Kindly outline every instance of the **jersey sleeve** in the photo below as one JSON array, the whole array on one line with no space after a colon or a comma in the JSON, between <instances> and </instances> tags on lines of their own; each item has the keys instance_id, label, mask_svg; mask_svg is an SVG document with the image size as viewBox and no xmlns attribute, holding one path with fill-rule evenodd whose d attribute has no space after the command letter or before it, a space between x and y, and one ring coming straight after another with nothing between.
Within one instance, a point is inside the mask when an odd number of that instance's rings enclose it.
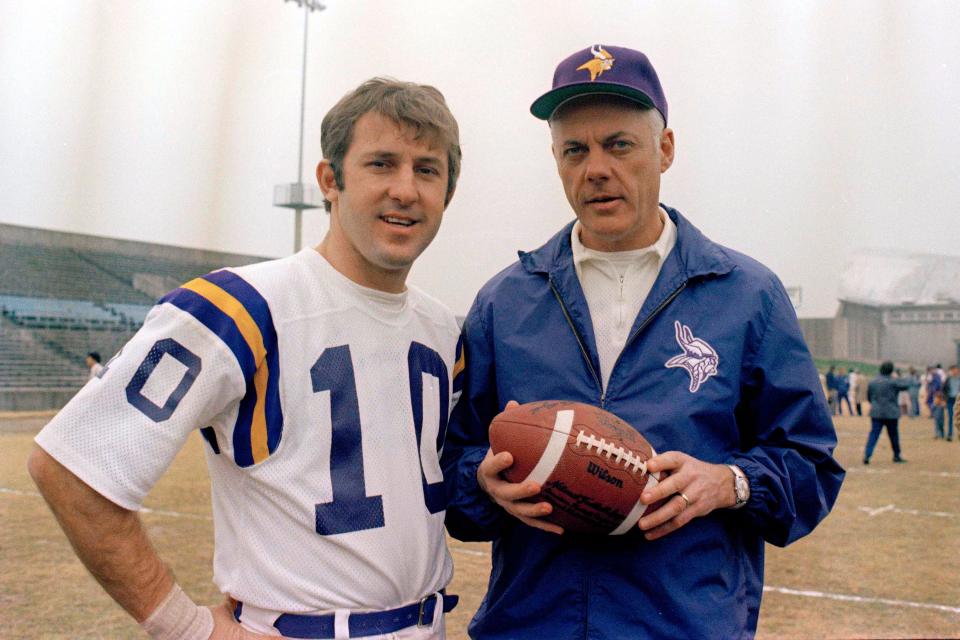
<instances>
[{"instance_id":1,"label":"jersey sleeve","mask_svg":"<svg viewBox=\"0 0 960 640\"><path fill-rule=\"evenodd\" d=\"M248 283L232 272L220 271L189 282L163 297L149 313L142 328L94 379L90 381L37 436L36 443L97 492L124 508L136 510L179 451L191 431L215 423L233 423L233 439L226 445L238 464L245 466L267 458L279 442L279 412L279 399L276 389L276 338L265 302Z\"/></svg>"},{"instance_id":2,"label":"jersey sleeve","mask_svg":"<svg viewBox=\"0 0 960 640\"><path fill-rule=\"evenodd\" d=\"M458 402L462 394L463 388L464 373L466 364L463 343L463 337L461 333L456 345L455 358L452 376L452 389L450 405L450 412L452 413Z\"/></svg>"}]
</instances>

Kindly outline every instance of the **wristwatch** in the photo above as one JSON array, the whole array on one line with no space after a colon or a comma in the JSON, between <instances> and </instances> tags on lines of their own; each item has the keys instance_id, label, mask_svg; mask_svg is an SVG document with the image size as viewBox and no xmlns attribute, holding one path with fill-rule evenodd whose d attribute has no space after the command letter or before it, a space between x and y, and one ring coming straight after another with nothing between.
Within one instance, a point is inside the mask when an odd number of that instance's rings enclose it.
<instances>
[{"instance_id":1,"label":"wristwatch","mask_svg":"<svg viewBox=\"0 0 960 640\"><path fill-rule=\"evenodd\" d=\"M749 499L750 493L749 481L741 469L735 465L728 465L734 476L735 504L730 508L735 509L743 507Z\"/></svg>"}]
</instances>

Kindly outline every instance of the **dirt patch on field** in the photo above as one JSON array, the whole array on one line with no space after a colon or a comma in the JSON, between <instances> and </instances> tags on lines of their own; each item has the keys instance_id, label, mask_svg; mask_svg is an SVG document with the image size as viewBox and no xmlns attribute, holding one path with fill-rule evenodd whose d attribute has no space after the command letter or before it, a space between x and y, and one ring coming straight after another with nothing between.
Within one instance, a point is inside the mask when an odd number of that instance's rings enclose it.
<instances>
[{"instance_id":1,"label":"dirt patch on field","mask_svg":"<svg viewBox=\"0 0 960 640\"><path fill-rule=\"evenodd\" d=\"M57 411L52 411L34 412L0 412L0 433L36 433L52 419L56 415Z\"/></svg>"},{"instance_id":2,"label":"dirt patch on field","mask_svg":"<svg viewBox=\"0 0 960 640\"><path fill-rule=\"evenodd\" d=\"M758 640L825 638L960 638L960 561L955 546L960 537L960 444L934 439L931 419L901 420L901 437L906 465L893 464L891 448L884 435L869 466L862 465L863 448L869 429L869 418L837 417L840 444L836 455L849 472L834 512L810 535L785 549L767 546L765 592L760 613ZM136 639L144 637L134 621L110 600L80 564L26 472L26 458L32 448L32 432L50 419L48 415L0 421L0 431L14 429L22 432L0 434L0 586L0 638ZM160 555L169 563L186 591L199 602L212 605L222 599L211 579L213 544L209 487L201 437L195 433L149 496L143 518ZM466 640L466 626L483 598L490 569L489 544L449 541L456 571L448 590L461 596L461 605L447 617L448 640Z\"/></svg>"}]
</instances>

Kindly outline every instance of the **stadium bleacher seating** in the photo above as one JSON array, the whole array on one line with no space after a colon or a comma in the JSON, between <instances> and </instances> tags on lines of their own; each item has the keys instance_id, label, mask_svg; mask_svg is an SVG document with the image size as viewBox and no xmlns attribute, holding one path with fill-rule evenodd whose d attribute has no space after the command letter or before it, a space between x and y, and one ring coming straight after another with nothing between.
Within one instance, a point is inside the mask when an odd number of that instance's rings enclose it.
<instances>
[{"instance_id":1,"label":"stadium bleacher seating","mask_svg":"<svg viewBox=\"0 0 960 640\"><path fill-rule=\"evenodd\" d=\"M108 303L103 307L113 311L133 325L141 325L150 309L152 305L140 305L125 303Z\"/></svg>"},{"instance_id":2,"label":"stadium bleacher seating","mask_svg":"<svg viewBox=\"0 0 960 640\"><path fill-rule=\"evenodd\" d=\"M0 294L32 296L56 299L79 299L102 302L115 301L148 304L153 303L149 297L133 288L129 278L125 281L105 271L94 263L84 259L84 252L66 248L3 244L3 257L0 261Z\"/></svg>"},{"instance_id":3,"label":"stadium bleacher seating","mask_svg":"<svg viewBox=\"0 0 960 640\"><path fill-rule=\"evenodd\" d=\"M50 390L64 391L59 398L65 399L84 384L89 374L83 360L88 352L98 351L105 362L123 346L140 327L159 294L156 289L163 291L218 268L250 263L264 258L104 239L0 224L0 411L9 408L11 393ZM143 286L144 279L152 279L152 287ZM14 408L24 408L24 403L12 402ZM50 393L38 402L49 403ZM27 408L60 408L56 406Z\"/></svg>"},{"instance_id":4,"label":"stadium bleacher seating","mask_svg":"<svg viewBox=\"0 0 960 640\"><path fill-rule=\"evenodd\" d=\"M21 296L0 295L0 311L20 326L36 327L57 326L70 326L81 328L103 325L114 325L123 321L123 317L118 313L91 301L62 299L36 298Z\"/></svg>"},{"instance_id":5,"label":"stadium bleacher seating","mask_svg":"<svg viewBox=\"0 0 960 640\"><path fill-rule=\"evenodd\" d=\"M30 330L20 328L6 318L0 318L0 388L79 388L87 379L87 371L82 362L71 362Z\"/></svg>"},{"instance_id":6,"label":"stadium bleacher seating","mask_svg":"<svg viewBox=\"0 0 960 640\"><path fill-rule=\"evenodd\" d=\"M91 263L120 281L131 282L131 274L140 273L148 273L165 277L172 282L183 283L198 276L223 267L222 263L203 262L187 263L171 260L95 252L86 252L83 257ZM136 303L140 300L116 297L112 297L112 301Z\"/></svg>"}]
</instances>

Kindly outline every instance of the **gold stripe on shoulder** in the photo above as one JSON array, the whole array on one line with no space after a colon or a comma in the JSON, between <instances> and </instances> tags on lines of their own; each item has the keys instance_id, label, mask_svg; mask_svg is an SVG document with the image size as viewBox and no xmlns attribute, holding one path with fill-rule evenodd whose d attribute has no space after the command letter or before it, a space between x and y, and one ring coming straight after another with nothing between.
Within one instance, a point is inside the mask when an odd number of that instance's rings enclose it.
<instances>
[{"instance_id":1,"label":"gold stripe on shoulder","mask_svg":"<svg viewBox=\"0 0 960 640\"><path fill-rule=\"evenodd\" d=\"M183 285L183 289L188 289L205 298L233 320L244 339L250 348L257 366L253 378L256 400L253 412L250 435L252 455L255 463L259 463L269 456L265 410L266 387L269 374L263 337L258 326L248 311L236 298L220 287L202 278L198 278Z\"/></svg>"}]
</instances>

